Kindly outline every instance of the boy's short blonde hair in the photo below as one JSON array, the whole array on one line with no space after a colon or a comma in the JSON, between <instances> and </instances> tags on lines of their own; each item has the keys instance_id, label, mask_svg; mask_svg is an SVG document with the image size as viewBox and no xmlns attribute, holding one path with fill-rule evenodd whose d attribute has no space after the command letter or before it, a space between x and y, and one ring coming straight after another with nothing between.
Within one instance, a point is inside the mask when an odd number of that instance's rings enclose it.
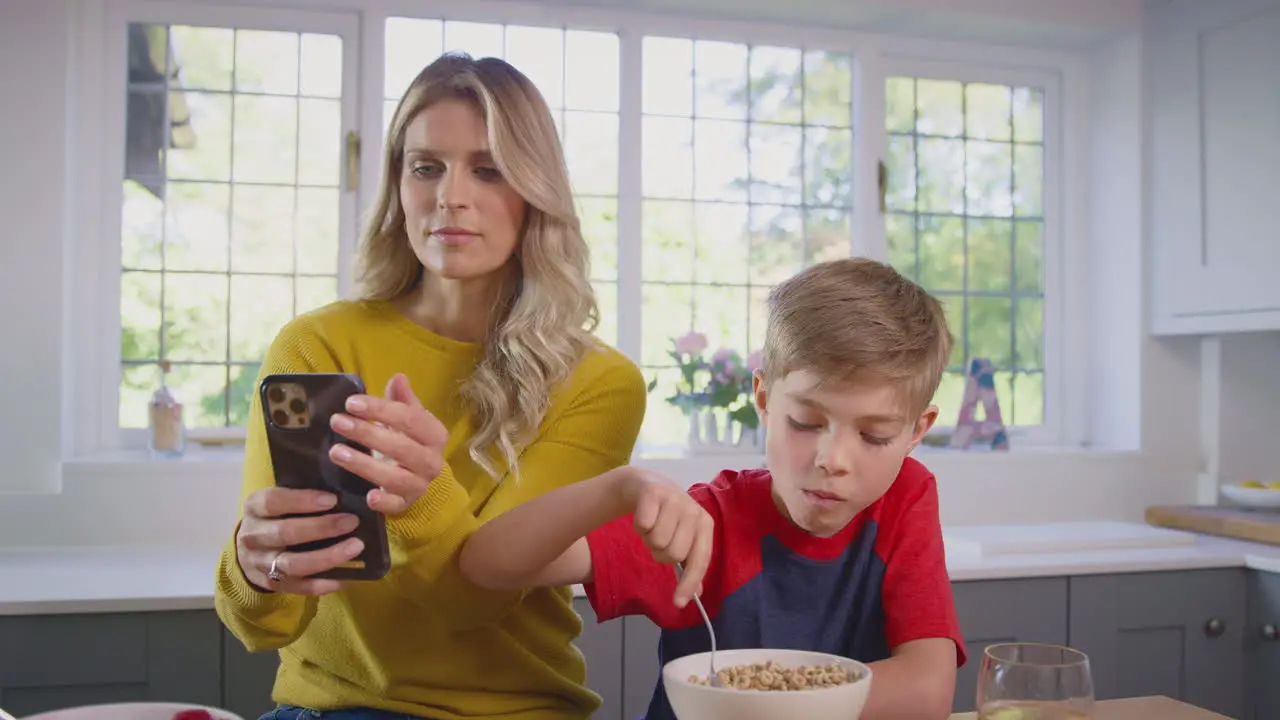
<instances>
[{"instance_id":1,"label":"boy's short blonde hair","mask_svg":"<svg viewBox=\"0 0 1280 720\"><path fill-rule=\"evenodd\" d=\"M813 265L774 288L769 295L767 328L763 352L763 370L766 383L801 369L815 374L822 383L893 384L911 413L921 412L930 404L949 361L952 339L940 301L887 264L864 258L847 258Z\"/></svg>"}]
</instances>

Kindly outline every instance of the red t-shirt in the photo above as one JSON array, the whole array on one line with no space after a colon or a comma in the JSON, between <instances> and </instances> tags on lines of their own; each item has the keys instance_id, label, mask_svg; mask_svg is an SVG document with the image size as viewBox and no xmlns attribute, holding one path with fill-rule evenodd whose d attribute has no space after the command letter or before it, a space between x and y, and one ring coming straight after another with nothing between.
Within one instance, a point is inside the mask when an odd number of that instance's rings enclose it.
<instances>
[{"instance_id":1,"label":"red t-shirt","mask_svg":"<svg viewBox=\"0 0 1280 720\"><path fill-rule=\"evenodd\" d=\"M716 524L715 544L701 599L715 627L719 649L774 647L827 652L869 662L889 657L892 649L911 640L942 637L955 641L958 667L967 661L945 563L935 478L920 462L908 457L888 491L831 538L816 537L795 526L778 510L771 497L771 474L766 470L724 471L710 484L695 484L688 492L712 515ZM645 615L662 629L658 663L710 649L709 639L695 605L677 609L671 600L677 583L674 567L656 562L633 528L633 518L626 515L588 534L595 579L585 590L600 622L624 615ZM659 681L647 720L674 719Z\"/></svg>"}]
</instances>

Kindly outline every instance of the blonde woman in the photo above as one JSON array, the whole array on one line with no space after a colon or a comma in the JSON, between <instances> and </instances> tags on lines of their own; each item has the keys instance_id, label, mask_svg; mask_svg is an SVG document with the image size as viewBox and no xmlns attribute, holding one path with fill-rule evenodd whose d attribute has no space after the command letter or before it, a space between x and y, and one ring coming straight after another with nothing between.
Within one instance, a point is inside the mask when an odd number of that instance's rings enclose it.
<instances>
[{"instance_id":1,"label":"blonde woman","mask_svg":"<svg viewBox=\"0 0 1280 720\"><path fill-rule=\"evenodd\" d=\"M224 623L251 651L280 650L281 664L272 695L279 706L263 718L328 718L332 720L498 718L539 720L588 718L601 701L585 687L584 659L571 643L582 629L568 588L496 593L471 585L458 571L457 553L465 538L487 519L553 488L596 476L628 462L643 418L646 398L643 378L634 364L590 335L597 312L563 154L546 102L526 77L500 59L445 55L423 70L402 97L390 127L379 196L359 251L363 299L339 302L297 318L283 328L267 353L261 372L354 372L385 396L359 395L333 423L336 432L387 456L393 463L337 446L331 457L378 486L369 496L370 507L386 515L393 567L383 580L345 583L307 578L358 555L360 542L353 538L325 550L290 552L288 546L350 533L354 517L288 517L333 506L328 494L275 487L256 396L246 448L241 521L217 568L216 607Z\"/></svg>"}]
</instances>

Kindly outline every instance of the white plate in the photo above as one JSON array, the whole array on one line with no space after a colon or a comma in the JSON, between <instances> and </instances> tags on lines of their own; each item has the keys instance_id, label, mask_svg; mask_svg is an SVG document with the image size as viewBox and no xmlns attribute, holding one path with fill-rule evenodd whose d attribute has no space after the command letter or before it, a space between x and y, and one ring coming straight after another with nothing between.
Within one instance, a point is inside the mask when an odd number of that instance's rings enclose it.
<instances>
[{"instance_id":1,"label":"white plate","mask_svg":"<svg viewBox=\"0 0 1280 720\"><path fill-rule=\"evenodd\" d=\"M1258 509L1280 509L1280 490L1274 489L1245 487L1237 484L1228 484L1220 487L1222 495L1235 504L1246 507Z\"/></svg>"},{"instance_id":2,"label":"white plate","mask_svg":"<svg viewBox=\"0 0 1280 720\"><path fill-rule=\"evenodd\" d=\"M25 717L18 720L171 720L178 712L186 710L204 710L210 713L215 720L244 720L238 716L227 711L209 707L189 704L157 702L105 704L62 709Z\"/></svg>"}]
</instances>

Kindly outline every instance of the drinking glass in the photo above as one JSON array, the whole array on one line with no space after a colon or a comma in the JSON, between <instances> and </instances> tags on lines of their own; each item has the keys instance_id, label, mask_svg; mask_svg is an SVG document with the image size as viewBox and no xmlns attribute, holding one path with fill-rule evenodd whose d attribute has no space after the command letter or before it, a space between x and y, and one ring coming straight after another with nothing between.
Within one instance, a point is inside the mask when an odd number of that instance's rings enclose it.
<instances>
[{"instance_id":1,"label":"drinking glass","mask_svg":"<svg viewBox=\"0 0 1280 720\"><path fill-rule=\"evenodd\" d=\"M1094 692L1088 657L1083 652L1064 646L1033 643L1003 643L989 646L985 649L979 671L976 698L979 720L1087 720L1093 717Z\"/></svg>"}]
</instances>

